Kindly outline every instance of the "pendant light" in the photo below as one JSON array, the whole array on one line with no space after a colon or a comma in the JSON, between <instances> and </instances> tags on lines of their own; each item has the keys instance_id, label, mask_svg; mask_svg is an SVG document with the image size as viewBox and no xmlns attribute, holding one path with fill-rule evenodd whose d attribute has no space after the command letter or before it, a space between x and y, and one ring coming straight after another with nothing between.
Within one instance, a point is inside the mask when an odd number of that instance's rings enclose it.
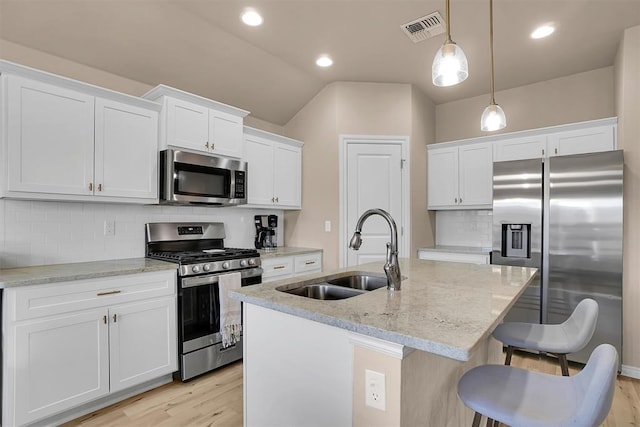
<instances>
[{"instance_id":1,"label":"pendant light","mask_svg":"<svg viewBox=\"0 0 640 427\"><path fill-rule=\"evenodd\" d=\"M495 102L494 91L494 61L493 38L493 0L490 0L490 41L491 63L491 100L489 105L485 109L481 118L481 131L495 131L506 127L506 117L502 108Z\"/></svg>"},{"instance_id":2,"label":"pendant light","mask_svg":"<svg viewBox=\"0 0 640 427\"><path fill-rule=\"evenodd\" d=\"M432 80L434 85L439 87L455 85L465 80L468 76L468 64L467 59L463 51L456 43L452 41L450 31L450 23L449 0L446 0L446 25L447 35L444 43L435 55L432 65Z\"/></svg>"}]
</instances>

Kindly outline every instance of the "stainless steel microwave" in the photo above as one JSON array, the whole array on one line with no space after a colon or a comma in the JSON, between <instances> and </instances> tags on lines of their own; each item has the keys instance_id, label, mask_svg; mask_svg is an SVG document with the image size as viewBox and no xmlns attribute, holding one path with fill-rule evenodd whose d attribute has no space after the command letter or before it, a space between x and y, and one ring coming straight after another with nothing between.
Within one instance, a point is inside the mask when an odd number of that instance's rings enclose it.
<instances>
[{"instance_id":1,"label":"stainless steel microwave","mask_svg":"<svg viewBox=\"0 0 640 427\"><path fill-rule=\"evenodd\" d=\"M159 198L161 204L202 204L218 206L229 206L247 204L247 162L171 149L160 150L160 173Z\"/></svg>"}]
</instances>

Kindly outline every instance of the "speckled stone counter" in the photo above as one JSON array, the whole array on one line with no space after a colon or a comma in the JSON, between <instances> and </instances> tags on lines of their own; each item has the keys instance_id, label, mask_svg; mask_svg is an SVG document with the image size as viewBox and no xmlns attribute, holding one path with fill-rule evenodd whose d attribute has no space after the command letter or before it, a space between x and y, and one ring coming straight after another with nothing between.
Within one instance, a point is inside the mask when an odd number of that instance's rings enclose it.
<instances>
[{"instance_id":1,"label":"speckled stone counter","mask_svg":"<svg viewBox=\"0 0 640 427\"><path fill-rule=\"evenodd\" d=\"M289 247L278 247L273 250L267 250L261 249L257 251L260 253L261 258L270 258L284 256L292 256L305 254L315 252L322 252L322 249L307 248Z\"/></svg>"},{"instance_id":2,"label":"speckled stone counter","mask_svg":"<svg viewBox=\"0 0 640 427\"><path fill-rule=\"evenodd\" d=\"M144 258L125 259L89 262L78 263L60 264L4 269L0 269L0 288L6 288L87 279L165 270L176 270L176 264L162 261Z\"/></svg>"},{"instance_id":3,"label":"speckled stone counter","mask_svg":"<svg viewBox=\"0 0 640 427\"><path fill-rule=\"evenodd\" d=\"M472 353L490 334L531 281L536 269L516 267L466 264L412 259L400 259L402 275L406 277L402 282L400 291L390 292L385 288L374 290L348 299L325 301L280 292L275 288L291 288L316 281L321 277L338 277L348 275L350 271L372 272L383 276L383 263L373 263L306 276L304 282L294 278L243 288L231 296L248 303L421 350L460 361L467 361Z\"/></svg>"}]
</instances>

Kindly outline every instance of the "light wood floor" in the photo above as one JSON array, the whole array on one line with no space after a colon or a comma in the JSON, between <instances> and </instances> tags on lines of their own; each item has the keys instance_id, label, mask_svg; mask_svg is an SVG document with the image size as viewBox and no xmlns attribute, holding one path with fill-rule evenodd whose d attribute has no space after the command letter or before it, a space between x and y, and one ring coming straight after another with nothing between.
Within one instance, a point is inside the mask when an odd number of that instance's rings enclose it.
<instances>
[{"instance_id":1,"label":"light wood floor","mask_svg":"<svg viewBox=\"0 0 640 427\"><path fill-rule=\"evenodd\" d=\"M174 382L103 409L63 425L67 427L76 426L133 426L137 427L150 426L227 426L231 427L242 426L243 417L242 412L242 363L238 362L187 383ZM619 376L612 408L603 426L609 427L640 426L640 381ZM526 369L560 375L560 369L555 359L541 358L523 353L515 353L511 364ZM579 370L574 366L570 366L571 376Z\"/></svg>"}]
</instances>

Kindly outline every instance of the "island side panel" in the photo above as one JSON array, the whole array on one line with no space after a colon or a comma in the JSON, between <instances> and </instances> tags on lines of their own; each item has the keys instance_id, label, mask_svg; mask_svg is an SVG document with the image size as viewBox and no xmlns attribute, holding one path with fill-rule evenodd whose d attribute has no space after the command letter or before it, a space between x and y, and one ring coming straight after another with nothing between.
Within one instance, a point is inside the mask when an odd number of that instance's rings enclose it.
<instances>
[{"instance_id":1,"label":"island side panel","mask_svg":"<svg viewBox=\"0 0 640 427\"><path fill-rule=\"evenodd\" d=\"M457 427L462 426L470 426L473 420L474 412L467 408L457 395L457 384L462 375L473 367L488 364L503 364L502 343L489 336L471 355L467 362L462 362L418 350L412 352L402 360L401 419L400 425L404 427L425 426Z\"/></svg>"},{"instance_id":2,"label":"island side panel","mask_svg":"<svg viewBox=\"0 0 640 427\"><path fill-rule=\"evenodd\" d=\"M352 426L353 351L347 331L244 302L243 306L244 322L244 425L249 427L270 425L307 427Z\"/></svg>"}]
</instances>

